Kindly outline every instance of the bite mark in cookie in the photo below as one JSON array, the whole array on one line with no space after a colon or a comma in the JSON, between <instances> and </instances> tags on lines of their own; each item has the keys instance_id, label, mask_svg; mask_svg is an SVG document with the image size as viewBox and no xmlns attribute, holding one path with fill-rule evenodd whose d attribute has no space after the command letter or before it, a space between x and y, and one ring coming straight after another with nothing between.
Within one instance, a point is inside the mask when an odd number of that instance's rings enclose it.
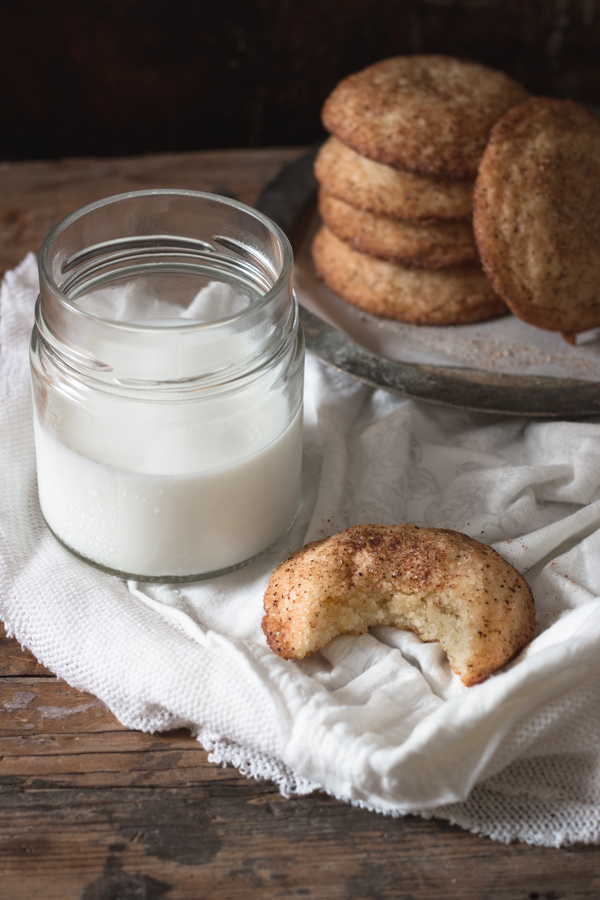
<instances>
[{"instance_id":1,"label":"bite mark in cookie","mask_svg":"<svg viewBox=\"0 0 600 900\"><path fill-rule=\"evenodd\" d=\"M535 609L529 586L521 574L491 548L458 532L444 529L430 529L404 525L361 525L305 546L294 554L272 574L264 599L265 614L262 623L269 647L281 657L301 659L326 647L334 638L342 634L362 634L373 626L386 625L413 631L424 641L439 641L455 671L467 687L479 683L514 657L534 637Z\"/></svg>"}]
</instances>

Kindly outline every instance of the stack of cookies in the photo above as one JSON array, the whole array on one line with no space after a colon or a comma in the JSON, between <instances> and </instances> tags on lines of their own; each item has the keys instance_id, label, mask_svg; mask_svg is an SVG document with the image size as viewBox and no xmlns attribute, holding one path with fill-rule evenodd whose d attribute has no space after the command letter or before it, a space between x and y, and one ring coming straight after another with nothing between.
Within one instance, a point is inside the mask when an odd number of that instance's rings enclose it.
<instances>
[{"instance_id":1,"label":"stack of cookies","mask_svg":"<svg viewBox=\"0 0 600 900\"><path fill-rule=\"evenodd\" d=\"M406 322L435 325L458 324L493 318L508 311L481 269L472 223L473 187L491 127L507 110L529 98L527 91L508 76L480 65L441 56L407 56L382 61L342 80L325 102L322 122L331 135L320 151L314 168L319 185L319 209L323 224L313 242L313 257L318 274L330 288L352 304L373 313Z\"/></svg>"}]
</instances>

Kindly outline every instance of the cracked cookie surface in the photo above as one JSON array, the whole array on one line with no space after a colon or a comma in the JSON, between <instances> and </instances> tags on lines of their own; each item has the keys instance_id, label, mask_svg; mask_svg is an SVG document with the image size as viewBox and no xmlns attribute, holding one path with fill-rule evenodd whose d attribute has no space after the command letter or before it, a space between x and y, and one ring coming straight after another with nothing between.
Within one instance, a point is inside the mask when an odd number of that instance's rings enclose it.
<instances>
[{"instance_id":1,"label":"cracked cookie surface","mask_svg":"<svg viewBox=\"0 0 600 900\"><path fill-rule=\"evenodd\" d=\"M571 101L546 98L535 98L510 110L494 127L480 166L474 193L474 231L483 267L494 288L518 318L537 327L570 335L600 326L600 122L581 105Z\"/></svg>"},{"instance_id":2,"label":"cracked cookie surface","mask_svg":"<svg viewBox=\"0 0 600 900\"><path fill-rule=\"evenodd\" d=\"M507 75L479 64L440 55L408 55L382 60L342 80L325 101L322 118L325 129L362 155L389 166L428 176L451 178L474 178L492 126L511 107L526 100L530 95L523 87Z\"/></svg>"},{"instance_id":3,"label":"cracked cookie surface","mask_svg":"<svg viewBox=\"0 0 600 900\"><path fill-rule=\"evenodd\" d=\"M363 634L372 626L387 625L414 631L423 641L439 641L452 667L467 687L479 683L510 660L532 639L535 625L535 609L529 585L518 571L491 548L453 530L423 528L406 524L386 526L372 524L356 526L317 542L307 544L283 563L272 575L264 599L263 630L270 648L281 657L301 659L322 649L339 634Z\"/></svg>"}]
</instances>

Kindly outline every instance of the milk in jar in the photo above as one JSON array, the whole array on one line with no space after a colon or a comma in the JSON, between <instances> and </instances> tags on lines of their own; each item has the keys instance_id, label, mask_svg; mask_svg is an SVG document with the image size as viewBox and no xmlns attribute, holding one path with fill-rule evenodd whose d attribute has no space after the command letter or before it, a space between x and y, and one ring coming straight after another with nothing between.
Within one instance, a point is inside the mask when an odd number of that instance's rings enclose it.
<instances>
[{"instance_id":1,"label":"milk in jar","mask_svg":"<svg viewBox=\"0 0 600 900\"><path fill-rule=\"evenodd\" d=\"M40 254L40 289L31 349L35 410L34 420L40 505L48 526L63 544L86 560L109 571L140 579L179 580L206 577L236 568L267 550L289 527L298 506L302 449L303 341L291 282L292 256L286 237L267 217L230 200L192 192L163 191L121 195L80 210L50 233Z\"/></svg>"}]
</instances>

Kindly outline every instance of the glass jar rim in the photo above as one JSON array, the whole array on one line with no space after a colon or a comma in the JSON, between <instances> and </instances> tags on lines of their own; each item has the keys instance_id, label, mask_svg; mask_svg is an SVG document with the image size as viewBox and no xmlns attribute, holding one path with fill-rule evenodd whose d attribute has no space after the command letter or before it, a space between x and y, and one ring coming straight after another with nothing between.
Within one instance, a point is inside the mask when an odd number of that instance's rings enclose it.
<instances>
[{"instance_id":1,"label":"glass jar rim","mask_svg":"<svg viewBox=\"0 0 600 900\"><path fill-rule=\"evenodd\" d=\"M289 240L284 232L273 220L254 208L235 199L212 193L182 189L157 189L130 191L109 196L85 205L66 216L49 231L40 248L38 259L40 279L59 303L73 314L122 331L142 332L147 331L155 332L166 326L172 332L174 327L112 319L83 308L74 303L56 282L52 275L50 262L54 245L70 226L85 216L103 207L125 201L155 197L178 197L218 203L236 210L257 220L276 238L281 256L281 268L272 285L249 306L221 318L208 321L196 321L189 319L179 327L195 331L207 330L243 319L251 310L255 312L270 302L272 295L279 291L291 277L294 263L293 251Z\"/></svg>"}]
</instances>

